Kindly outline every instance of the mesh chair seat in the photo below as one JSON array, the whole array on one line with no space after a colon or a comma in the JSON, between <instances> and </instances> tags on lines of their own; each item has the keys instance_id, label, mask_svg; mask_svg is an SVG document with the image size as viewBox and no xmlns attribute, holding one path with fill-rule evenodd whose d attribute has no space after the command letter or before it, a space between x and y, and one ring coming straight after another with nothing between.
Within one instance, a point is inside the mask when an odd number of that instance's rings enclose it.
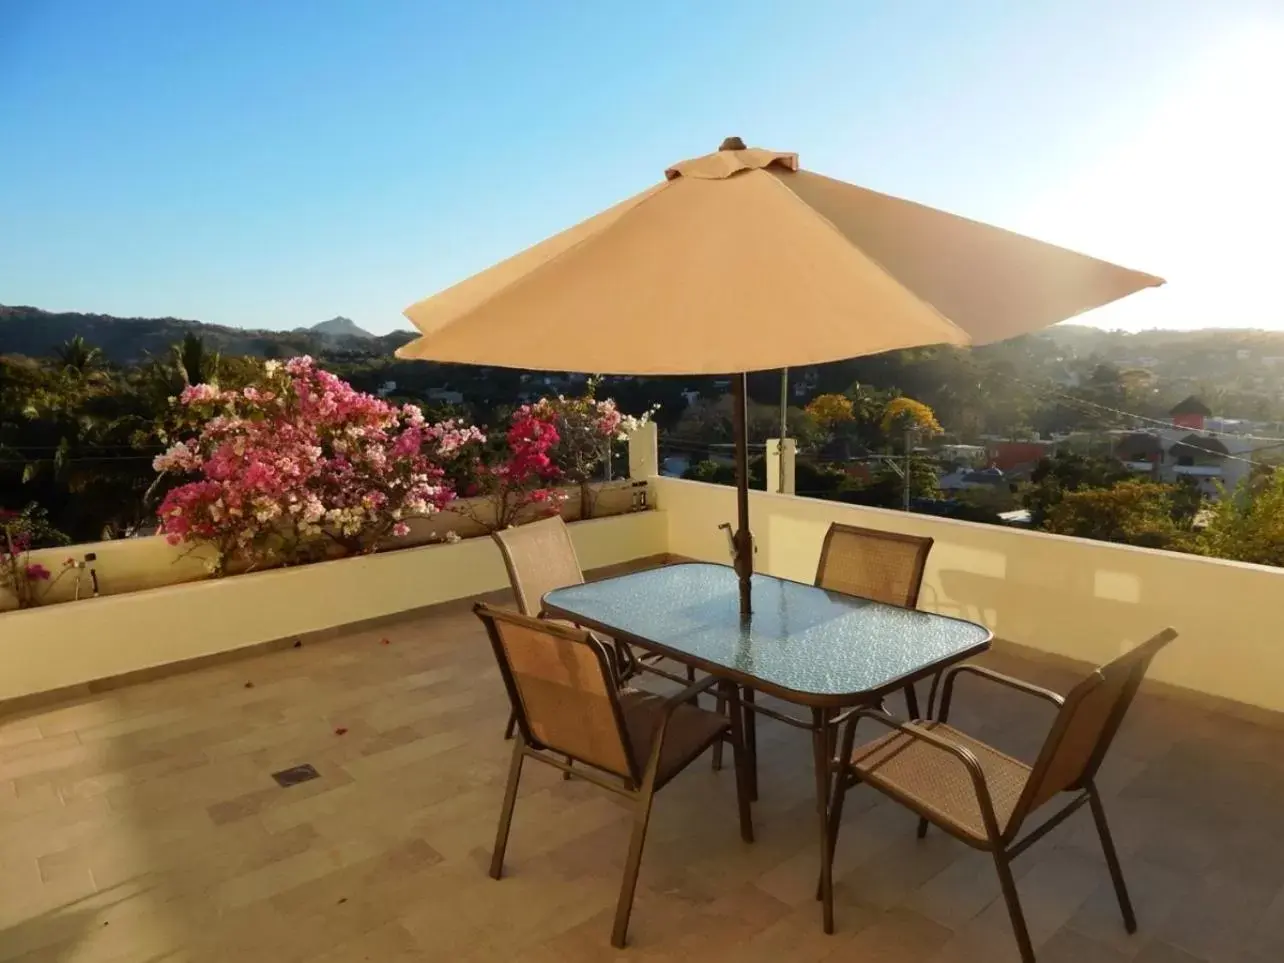
<instances>
[{"instance_id":1,"label":"mesh chair seat","mask_svg":"<svg viewBox=\"0 0 1284 963\"><path fill-rule=\"evenodd\" d=\"M983 843L988 836L970 773L958 759L934 746L898 732L892 732L854 750L850 763L862 780L883 789L914 809L970 839ZM1029 766L945 724L928 721L922 725L937 735L970 751L981 766L991 796L999 832L1004 832L1022 794L1031 771Z\"/></svg>"},{"instance_id":2,"label":"mesh chair seat","mask_svg":"<svg viewBox=\"0 0 1284 963\"><path fill-rule=\"evenodd\" d=\"M657 776L657 788L668 782L731 728L727 716L689 705L682 705L673 712L661 751ZM654 737L660 724L666 699L649 692L634 690L622 690L620 698L626 729L636 759L647 759L651 753Z\"/></svg>"}]
</instances>

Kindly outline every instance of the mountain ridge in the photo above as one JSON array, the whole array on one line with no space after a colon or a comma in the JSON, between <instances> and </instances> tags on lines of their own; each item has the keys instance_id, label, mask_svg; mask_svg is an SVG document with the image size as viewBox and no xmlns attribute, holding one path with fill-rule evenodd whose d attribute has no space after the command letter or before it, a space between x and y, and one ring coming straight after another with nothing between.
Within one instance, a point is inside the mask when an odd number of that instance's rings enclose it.
<instances>
[{"instance_id":1,"label":"mountain ridge","mask_svg":"<svg viewBox=\"0 0 1284 963\"><path fill-rule=\"evenodd\" d=\"M163 353L189 333L200 335L211 350L233 355L281 357L336 348L374 354L389 354L416 335L406 329L379 336L359 327L350 319L339 316L309 327L278 331L233 327L180 318L125 318L111 315L75 312L53 312L30 306L0 305L0 353L48 358L60 344L78 335L99 348L110 361L122 364L135 363Z\"/></svg>"},{"instance_id":2,"label":"mountain ridge","mask_svg":"<svg viewBox=\"0 0 1284 963\"><path fill-rule=\"evenodd\" d=\"M53 312L30 306L0 306L0 353L50 358L61 344L78 335L101 349L109 361L125 365L164 355L189 332L203 337L209 349L230 355L282 358L300 354L337 354L367 357L392 355L396 348L414 339L417 333L404 329L377 336L342 315L309 326L286 330L240 328L180 318L130 318L82 312ZM1184 357L1183 374L1193 375L1195 368L1236 369L1264 358L1284 366L1284 332L1248 328L1158 329L1136 332L1113 331L1080 324L1066 323L1026 336L1031 344L1050 343L1069 358L1095 357L1121 366L1166 367L1174 353Z\"/></svg>"}]
</instances>

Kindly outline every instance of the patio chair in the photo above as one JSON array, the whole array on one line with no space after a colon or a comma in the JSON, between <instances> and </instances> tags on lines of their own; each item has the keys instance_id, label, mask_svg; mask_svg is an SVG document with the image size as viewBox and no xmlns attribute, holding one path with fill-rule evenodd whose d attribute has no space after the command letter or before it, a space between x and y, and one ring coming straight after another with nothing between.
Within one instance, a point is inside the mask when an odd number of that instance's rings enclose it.
<instances>
[{"instance_id":1,"label":"patio chair","mask_svg":"<svg viewBox=\"0 0 1284 963\"><path fill-rule=\"evenodd\" d=\"M911 609L916 609L927 559L934 539L833 523L827 531L822 547L815 583L819 588ZM904 688L908 716L913 719L920 716L915 686L911 683Z\"/></svg>"},{"instance_id":2,"label":"patio chair","mask_svg":"<svg viewBox=\"0 0 1284 963\"><path fill-rule=\"evenodd\" d=\"M907 608L916 608L926 561L934 539L832 523L825 536L814 584L823 589ZM919 716L917 694L912 682L903 687L910 718ZM752 712L746 728L752 755L756 741ZM755 702L754 692L745 689L741 698L752 708ZM715 748L713 763L715 770L721 766L721 751ZM723 703L718 701L719 712L723 710Z\"/></svg>"},{"instance_id":3,"label":"patio chair","mask_svg":"<svg viewBox=\"0 0 1284 963\"><path fill-rule=\"evenodd\" d=\"M633 830L614 922L612 944L618 948L624 945L654 794L711 746L729 737L735 757L741 839L753 842L748 779L739 711L733 711L729 718L691 704L691 700L719 680L709 676L669 697L624 688L607 647L590 633L558 623L528 617L479 603L474 610L486 627L519 725L490 870L491 877L500 878L523 762L530 757L630 799L634 807ZM723 682L734 708L740 708L733 685Z\"/></svg>"},{"instance_id":4,"label":"patio chair","mask_svg":"<svg viewBox=\"0 0 1284 963\"><path fill-rule=\"evenodd\" d=\"M1136 921L1094 778L1153 658L1178 633L1169 628L1088 675L1065 696L969 663L945 671L938 719L902 723L879 711L864 708L853 714L844 731L829 818L828 864L821 880L826 932L832 932L832 862L847 788L863 781L918 813L920 839L930 822L974 848L992 853L1022 961L1032 963L1035 959L1009 863L1085 803L1090 806L1126 930L1135 933ZM966 673L1057 705L1057 715L1033 766L1008 756L947 724L955 680ZM1028 818L1046 804L1068 792L1070 800L1018 840L1018 835ZM867 718L893 731L853 749L856 724Z\"/></svg>"},{"instance_id":5,"label":"patio chair","mask_svg":"<svg viewBox=\"0 0 1284 963\"><path fill-rule=\"evenodd\" d=\"M583 584L584 579L568 529L560 516L548 518L496 532L491 535L501 551L519 611L528 616L538 617L542 615L542 597L553 589ZM612 642L606 645L620 678L628 678L642 666L625 644ZM516 724L515 715L510 715L505 732L505 739L512 739ZM646 662L656 661L651 656ZM693 679L693 671L687 680Z\"/></svg>"}]
</instances>

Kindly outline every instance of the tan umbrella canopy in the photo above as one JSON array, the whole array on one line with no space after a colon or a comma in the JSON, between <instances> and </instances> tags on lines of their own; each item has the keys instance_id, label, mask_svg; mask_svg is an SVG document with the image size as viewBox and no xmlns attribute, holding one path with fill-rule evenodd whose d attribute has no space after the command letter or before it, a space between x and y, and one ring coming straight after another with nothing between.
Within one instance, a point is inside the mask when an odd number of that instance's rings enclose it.
<instances>
[{"instance_id":1,"label":"tan umbrella canopy","mask_svg":"<svg viewBox=\"0 0 1284 963\"><path fill-rule=\"evenodd\" d=\"M746 148L738 138L729 138L718 152L670 166L663 182L405 310L423 336L398 350L398 357L536 369L618 374L735 374L740 518L735 544L746 612L750 569L743 417L744 372L835 361L889 350L932 344L981 344L1036 330L1161 283L1161 279L960 217L800 169L797 154Z\"/></svg>"}]
</instances>

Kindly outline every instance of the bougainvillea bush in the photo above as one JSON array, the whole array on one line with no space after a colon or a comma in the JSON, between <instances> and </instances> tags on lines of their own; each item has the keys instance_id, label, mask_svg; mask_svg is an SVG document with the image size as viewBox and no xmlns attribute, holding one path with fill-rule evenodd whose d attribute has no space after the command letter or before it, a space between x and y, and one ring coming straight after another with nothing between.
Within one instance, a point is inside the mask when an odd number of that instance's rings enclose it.
<instances>
[{"instance_id":1,"label":"bougainvillea bush","mask_svg":"<svg viewBox=\"0 0 1284 963\"><path fill-rule=\"evenodd\" d=\"M487 451L481 442L470 445L470 459L460 462L461 467L466 466L467 480L458 490L474 501L459 501L453 508L486 530L498 531L535 518L559 514L567 495L558 485L564 480L563 472L549 454L560 442L560 436L552 417L535 406L523 405L514 412L499 448Z\"/></svg>"},{"instance_id":2,"label":"bougainvillea bush","mask_svg":"<svg viewBox=\"0 0 1284 963\"><path fill-rule=\"evenodd\" d=\"M545 398L517 410L519 415L537 419L551 426L557 437L548 450L549 458L565 482L578 485L580 490L580 517L585 518L592 516L593 500L590 484L610 460L613 442L624 440L628 434L649 421L655 409L636 417L624 415L612 399L596 398L597 379L591 379L583 396Z\"/></svg>"},{"instance_id":3,"label":"bougainvillea bush","mask_svg":"<svg viewBox=\"0 0 1284 963\"><path fill-rule=\"evenodd\" d=\"M19 609L36 605L47 590L74 562L69 558L57 576L41 563L32 561L30 552L34 549L66 545L70 539L48 523L46 510L33 503L20 511L0 509L0 589L6 589L15 596Z\"/></svg>"},{"instance_id":4,"label":"bougainvillea bush","mask_svg":"<svg viewBox=\"0 0 1284 963\"><path fill-rule=\"evenodd\" d=\"M177 400L191 435L154 460L160 473L181 474L187 480L167 493L158 511L161 529L172 544L191 542L212 547L211 571L222 572L231 564L251 568L373 551L384 539L409 534L408 520L436 513L455 497L443 466L470 446L486 440L480 430L451 421L428 423L416 405L396 405L360 392L303 356L281 364L268 362L261 384L230 392L208 384L189 386Z\"/></svg>"},{"instance_id":5,"label":"bougainvillea bush","mask_svg":"<svg viewBox=\"0 0 1284 963\"><path fill-rule=\"evenodd\" d=\"M613 401L592 397L545 399L518 408L495 436L456 420L428 423L418 406L397 404L360 392L303 356L284 363L268 362L259 382L235 391L208 384L189 385L176 400L178 442L153 462L164 483L171 484L158 510L161 531L172 544L187 543L211 552L206 564L213 573L294 564L373 551L410 532L408 521L449 509L492 532L562 510L567 482L586 486L617 436L646 420L621 415Z\"/></svg>"}]
</instances>

